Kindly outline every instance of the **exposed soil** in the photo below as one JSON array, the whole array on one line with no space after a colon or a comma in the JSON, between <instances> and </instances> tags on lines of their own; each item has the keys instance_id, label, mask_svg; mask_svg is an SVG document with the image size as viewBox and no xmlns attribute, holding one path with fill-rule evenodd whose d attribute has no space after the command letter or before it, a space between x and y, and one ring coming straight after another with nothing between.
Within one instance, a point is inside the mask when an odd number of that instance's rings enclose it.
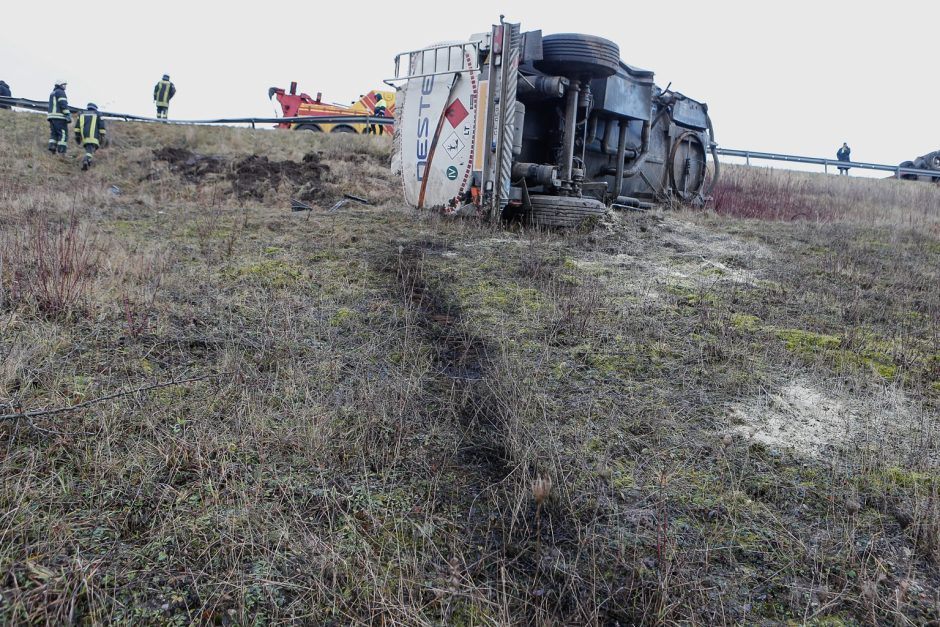
<instances>
[{"instance_id":1,"label":"exposed soil","mask_svg":"<svg viewBox=\"0 0 940 627\"><path fill-rule=\"evenodd\" d=\"M235 162L230 176L236 196L240 198L254 198L260 200L264 198L266 189L279 187L283 181L297 187L297 196L302 200L315 200L320 196L321 188L318 183L325 173L329 171L329 167L321 162L319 153L306 153L301 163L293 161L272 161L265 156L251 155Z\"/></svg>"},{"instance_id":2,"label":"exposed soil","mask_svg":"<svg viewBox=\"0 0 940 627\"><path fill-rule=\"evenodd\" d=\"M231 182L234 194L240 199L262 200L269 191L278 189L284 183L293 187L292 196L304 201L317 200L322 194L321 181L325 173L329 173L329 166L323 164L319 153L312 152L305 154L301 162L285 160L274 161L265 156L251 155L238 159L231 159L215 155L202 155L183 148L165 147L154 151L154 157L169 164L169 169L191 183L198 183L212 175L222 175Z\"/></svg>"},{"instance_id":3,"label":"exposed soil","mask_svg":"<svg viewBox=\"0 0 940 627\"><path fill-rule=\"evenodd\" d=\"M168 163L172 171L191 183L197 183L201 181L207 176L220 174L224 172L228 164L228 159L219 156L198 154L183 148L167 146L154 151L154 157Z\"/></svg>"}]
</instances>

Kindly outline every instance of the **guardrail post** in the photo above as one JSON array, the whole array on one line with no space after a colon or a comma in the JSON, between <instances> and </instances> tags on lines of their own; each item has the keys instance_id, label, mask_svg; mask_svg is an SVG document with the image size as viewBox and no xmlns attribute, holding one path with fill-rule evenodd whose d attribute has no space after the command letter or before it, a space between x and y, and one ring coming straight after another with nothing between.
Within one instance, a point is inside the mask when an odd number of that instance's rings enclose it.
<instances>
[{"instance_id":1,"label":"guardrail post","mask_svg":"<svg viewBox=\"0 0 940 627\"><path fill-rule=\"evenodd\" d=\"M750 166L750 156L748 152L745 152L746 165L749 166Z\"/></svg>"},{"instance_id":2,"label":"guardrail post","mask_svg":"<svg viewBox=\"0 0 940 627\"><path fill-rule=\"evenodd\" d=\"M828 161L824 161L824 173L827 174L828 174Z\"/></svg>"},{"instance_id":3,"label":"guardrail post","mask_svg":"<svg viewBox=\"0 0 940 627\"><path fill-rule=\"evenodd\" d=\"M901 177L900 167L899 166L896 170L895 175L896 179L900 179Z\"/></svg>"}]
</instances>

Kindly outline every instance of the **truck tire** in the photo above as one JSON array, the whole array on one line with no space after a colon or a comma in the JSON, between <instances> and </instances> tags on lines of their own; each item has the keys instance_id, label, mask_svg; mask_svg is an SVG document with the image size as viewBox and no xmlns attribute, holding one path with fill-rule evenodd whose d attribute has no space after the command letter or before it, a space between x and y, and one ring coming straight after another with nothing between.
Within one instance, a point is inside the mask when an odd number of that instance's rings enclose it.
<instances>
[{"instance_id":1,"label":"truck tire","mask_svg":"<svg viewBox=\"0 0 940 627\"><path fill-rule=\"evenodd\" d=\"M543 59L535 63L537 68L548 73L567 76L594 78L605 78L616 73L620 67L619 45L609 40L591 35L566 33L548 35L542 39Z\"/></svg>"},{"instance_id":2,"label":"truck tire","mask_svg":"<svg viewBox=\"0 0 940 627\"><path fill-rule=\"evenodd\" d=\"M294 130L305 131L318 132L322 132L322 129L318 125L314 124L302 124L297 126L296 126Z\"/></svg>"},{"instance_id":3,"label":"truck tire","mask_svg":"<svg viewBox=\"0 0 940 627\"><path fill-rule=\"evenodd\" d=\"M532 226L555 227L577 227L592 219L598 220L606 214L607 209L604 203L592 198L542 195L530 195L531 210L528 216L528 221Z\"/></svg>"},{"instance_id":4,"label":"truck tire","mask_svg":"<svg viewBox=\"0 0 940 627\"><path fill-rule=\"evenodd\" d=\"M355 129L349 126L345 125L340 125L335 127L331 131L331 133L356 133Z\"/></svg>"},{"instance_id":5,"label":"truck tire","mask_svg":"<svg viewBox=\"0 0 940 627\"><path fill-rule=\"evenodd\" d=\"M927 166L931 171L933 175L930 180L934 183L940 182L940 176L936 176L937 172L940 171L940 151L936 151L925 156L925 162Z\"/></svg>"},{"instance_id":6,"label":"truck tire","mask_svg":"<svg viewBox=\"0 0 940 627\"><path fill-rule=\"evenodd\" d=\"M903 180L916 180L918 179L917 175L904 173L899 176ZM901 163L900 162L899 167L904 168L914 168L915 166L914 161L905 161Z\"/></svg>"}]
</instances>

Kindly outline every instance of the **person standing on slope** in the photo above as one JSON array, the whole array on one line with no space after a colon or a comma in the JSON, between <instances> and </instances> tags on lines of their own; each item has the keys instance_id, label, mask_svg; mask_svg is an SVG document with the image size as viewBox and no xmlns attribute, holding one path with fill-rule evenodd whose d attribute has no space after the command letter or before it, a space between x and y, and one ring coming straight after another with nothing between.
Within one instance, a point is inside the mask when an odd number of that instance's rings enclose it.
<instances>
[{"instance_id":1,"label":"person standing on slope","mask_svg":"<svg viewBox=\"0 0 940 627\"><path fill-rule=\"evenodd\" d=\"M65 90L67 85L67 80L61 79L56 81L54 88L49 98L47 117L50 127L50 137L47 147L50 153L66 154L68 139L68 125L72 121Z\"/></svg>"},{"instance_id":2,"label":"person standing on slope","mask_svg":"<svg viewBox=\"0 0 940 627\"><path fill-rule=\"evenodd\" d=\"M838 161L843 161L847 162L851 161L851 150L849 146L844 142L841 148L836 152ZM847 175L848 167L839 166L840 175Z\"/></svg>"},{"instance_id":3,"label":"person standing on slope","mask_svg":"<svg viewBox=\"0 0 940 627\"><path fill-rule=\"evenodd\" d=\"M104 122L99 113L96 103L88 103L85 111L80 114L74 130L76 142L84 148L85 152L81 167L83 171L87 170L91 167L94 154L106 138L106 130Z\"/></svg>"},{"instance_id":4,"label":"person standing on slope","mask_svg":"<svg viewBox=\"0 0 940 627\"><path fill-rule=\"evenodd\" d=\"M387 103L382 94L377 91L374 95L376 100L373 115L375 117L387 117ZM384 124L372 124L371 129L372 133L382 135L384 132Z\"/></svg>"},{"instance_id":5,"label":"person standing on slope","mask_svg":"<svg viewBox=\"0 0 940 627\"><path fill-rule=\"evenodd\" d=\"M157 118L162 119L167 119L168 115L168 106L176 91L174 84L171 82L168 74L164 74L161 80L155 85L153 98L156 106L157 114Z\"/></svg>"}]
</instances>

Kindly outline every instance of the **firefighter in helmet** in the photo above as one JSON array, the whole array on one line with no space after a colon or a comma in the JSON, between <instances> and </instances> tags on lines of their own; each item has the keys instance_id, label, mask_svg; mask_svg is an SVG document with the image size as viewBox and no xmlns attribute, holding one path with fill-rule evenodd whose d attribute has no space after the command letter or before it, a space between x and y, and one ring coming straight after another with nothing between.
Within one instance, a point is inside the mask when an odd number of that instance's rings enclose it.
<instances>
[{"instance_id":1,"label":"firefighter in helmet","mask_svg":"<svg viewBox=\"0 0 940 627\"><path fill-rule=\"evenodd\" d=\"M85 152L81 167L83 171L87 170L91 167L94 154L97 150L106 140L106 130L104 122L99 113L97 105L89 102L85 110L79 115L77 123L74 129L75 139L78 144L84 148Z\"/></svg>"},{"instance_id":2,"label":"firefighter in helmet","mask_svg":"<svg viewBox=\"0 0 940 627\"><path fill-rule=\"evenodd\" d=\"M375 117L386 117L387 113L387 104L383 96L380 92L376 92L374 95L376 101L375 103L373 115ZM384 124L371 124L371 133L382 135L384 132Z\"/></svg>"},{"instance_id":3,"label":"firefighter in helmet","mask_svg":"<svg viewBox=\"0 0 940 627\"><path fill-rule=\"evenodd\" d=\"M65 154L67 150L68 126L71 121L71 116L65 91L67 84L66 79L60 79L55 82L53 90L50 94L48 103L47 118L50 128L50 138L48 142L48 150L52 153Z\"/></svg>"},{"instance_id":4,"label":"firefighter in helmet","mask_svg":"<svg viewBox=\"0 0 940 627\"><path fill-rule=\"evenodd\" d=\"M176 91L174 84L171 82L168 74L164 74L161 80L155 85L153 98L156 106L157 114L157 118L163 119L167 119L168 115L168 106Z\"/></svg>"}]
</instances>

